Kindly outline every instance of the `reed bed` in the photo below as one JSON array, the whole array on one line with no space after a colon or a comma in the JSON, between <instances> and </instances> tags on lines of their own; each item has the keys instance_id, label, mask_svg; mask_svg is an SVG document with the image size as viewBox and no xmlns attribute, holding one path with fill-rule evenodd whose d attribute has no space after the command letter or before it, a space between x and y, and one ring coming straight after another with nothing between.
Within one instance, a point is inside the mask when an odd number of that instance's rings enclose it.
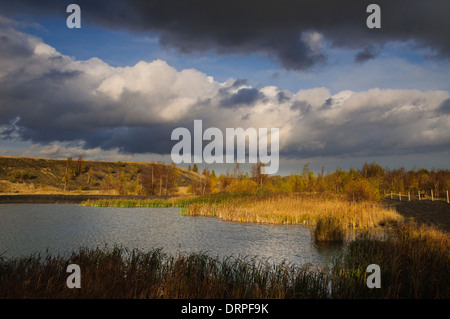
<instances>
[{"instance_id":1,"label":"reed bed","mask_svg":"<svg viewBox=\"0 0 450 319\"><path fill-rule=\"evenodd\" d=\"M327 217L320 217L318 218L314 229L312 233L313 238L317 242L343 242L346 235L345 230L342 224L341 220L335 217L325 216Z\"/></svg>"},{"instance_id":2,"label":"reed bed","mask_svg":"<svg viewBox=\"0 0 450 319\"><path fill-rule=\"evenodd\" d=\"M67 256L35 255L19 258L0 258L0 298L94 298L159 299L163 298L202 299L275 299L310 298L319 299L390 298L437 298L448 299L450 295L450 241L448 235L429 227L401 223L383 239L364 233L349 244L345 250L328 265L314 268L310 265L296 266L287 263L271 264L266 260L244 257L213 258L203 253L179 254L175 256L166 255L161 249L154 249L147 252L136 250L129 251L117 246L111 249L80 249ZM66 288L67 269L68 264L78 264L81 269L81 289ZM378 264L381 270L381 288L369 289L366 284L367 274L366 269L369 264Z\"/></svg>"},{"instance_id":3,"label":"reed bed","mask_svg":"<svg viewBox=\"0 0 450 319\"><path fill-rule=\"evenodd\" d=\"M333 298L355 298L424 299L439 298L446 299L450 298L450 239L449 235L429 226L423 225L419 226L413 223L402 223L386 235L384 239L376 238L372 235L363 235L351 243L340 257L334 261L332 286ZM376 264L380 266L381 272L381 289L368 289L366 285L367 274L366 267L370 264Z\"/></svg>"},{"instance_id":4,"label":"reed bed","mask_svg":"<svg viewBox=\"0 0 450 319\"><path fill-rule=\"evenodd\" d=\"M193 204L205 203L216 204L227 202L240 198L249 197L253 195L246 193L214 193L201 196L185 196L166 198L142 199L126 199L122 198L112 199L88 200L81 203L80 206L105 207L120 207L124 208L143 207L187 207Z\"/></svg>"},{"instance_id":5,"label":"reed bed","mask_svg":"<svg viewBox=\"0 0 450 319\"><path fill-rule=\"evenodd\" d=\"M394 224L402 220L402 216L394 210L390 210L375 202L351 202L341 197L335 195L307 194L265 194L229 193L224 192L192 197L179 197L164 199L117 199L86 201L81 204L85 206L110 207L182 207L181 214L191 216L201 216L216 217L227 221L277 224L299 224L315 228L311 233L316 241L343 241L347 230L367 229Z\"/></svg>"},{"instance_id":6,"label":"reed bed","mask_svg":"<svg viewBox=\"0 0 450 319\"><path fill-rule=\"evenodd\" d=\"M191 203L195 201L194 198L182 198L184 199L176 198L171 198L167 199L114 199L92 200L88 200L81 203L82 206L103 207L119 207L124 208L147 207L155 207L159 208L170 207L187 207Z\"/></svg>"},{"instance_id":7,"label":"reed bed","mask_svg":"<svg viewBox=\"0 0 450 319\"><path fill-rule=\"evenodd\" d=\"M193 203L186 208L182 210L182 214L194 216L212 216L229 221L259 223L282 224L298 224L314 226L320 218L328 218L337 219L341 222L344 229L368 229L379 226L390 225L402 220L402 217L394 210L390 210L375 202L351 202L339 197L310 196L296 195L273 195L275 196L257 197L258 196L237 198L225 202L217 203L209 203L207 202Z\"/></svg>"},{"instance_id":8,"label":"reed bed","mask_svg":"<svg viewBox=\"0 0 450 319\"><path fill-rule=\"evenodd\" d=\"M186 255L168 256L159 249L144 252L136 250L129 252L116 246L113 250L99 249L82 249L71 254L69 258L34 255L25 258L7 259L0 260L0 298L100 298L153 299L240 298L262 298L267 299L278 298L324 298L327 294L327 277L323 274L316 272L308 265L297 267L283 263L277 265L253 258L214 258L202 253L193 253ZM81 289L66 288L67 266L73 263L79 265L81 270Z\"/></svg>"}]
</instances>

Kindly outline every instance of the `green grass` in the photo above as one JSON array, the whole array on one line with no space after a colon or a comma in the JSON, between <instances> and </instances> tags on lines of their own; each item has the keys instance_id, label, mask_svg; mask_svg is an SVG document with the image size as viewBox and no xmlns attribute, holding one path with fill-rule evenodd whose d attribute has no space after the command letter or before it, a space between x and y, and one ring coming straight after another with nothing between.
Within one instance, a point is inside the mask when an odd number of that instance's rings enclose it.
<instances>
[{"instance_id":1,"label":"green grass","mask_svg":"<svg viewBox=\"0 0 450 319\"><path fill-rule=\"evenodd\" d=\"M126 208L141 207L179 207L186 208L193 204L201 204L205 203L212 204L218 204L228 202L240 198L244 198L256 195L252 194L242 193L234 193L220 192L218 193L214 193L201 196L183 196L164 199L165 198L151 199L114 199L92 200L88 200L81 203L82 206L105 207L122 207Z\"/></svg>"}]
</instances>

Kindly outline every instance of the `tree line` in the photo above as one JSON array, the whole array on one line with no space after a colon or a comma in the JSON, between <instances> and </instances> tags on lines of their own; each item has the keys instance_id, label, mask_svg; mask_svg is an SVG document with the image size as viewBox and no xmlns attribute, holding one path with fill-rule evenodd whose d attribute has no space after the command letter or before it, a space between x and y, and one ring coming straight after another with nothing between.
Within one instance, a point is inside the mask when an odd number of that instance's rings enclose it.
<instances>
[{"instance_id":1,"label":"tree line","mask_svg":"<svg viewBox=\"0 0 450 319\"><path fill-rule=\"evenodd\" d=\"M261 173L264 164L260 162L253 165L250 172L242 171L239 163L230 171L217 175L215 171L206 168L200 173L197 165L189 166L188 170L200 174L197 178L193 177L187 193L202 195L215 192L229 192L252 193L260 192L289 193L315 192L341 194L354 201L367 200L379 200L391 192L396 193L429 194L432 190L434 197L445 197L447 192L450 188L450 171L446 169L434 169L430 170L423 168L407 170L403 168L394 169L384 168L374 162L366 163L359 169L350 169L346 171L338 167L334 172L325 172L324 168L318 173L314 173L310 168L308 163L299 171L286 176L270 176ZM125 164L118 166L123 168L121 172L113 172L110 166L102 177L101 188L122 195L147 195L170 196L178 193L178 180L180 176L180 172L175 163L168 165L160 162L147 164L144 169L125 169ZM85 173L88 186L94 173L92 166L87 166L81 156L75 161L71 158L67 159L64 173L61 179L63 183L63 188L67 191L67 182Z\"/></svg>"},{"instance_id":2,"label":"tree line","mask_svg":"<svg viewBox=\"0 0 450 319\"><path fill-rule=\"evenodd\" d=\"M309 167L309 163L305 164L300 172L292 173L288 176L270 176L261 174L261 168L265 165L261 163L254 164L250 172L241 172L238 163L232 172L223 173L217 176L214 170L204 169L202 173L204 179L195 182L191 185L190 192L197 194L202 194L220 191L252 193L262 191L284 193L319 192L325 192L345 195L350 200L358 201L365 200L379 200L384 196L392 192L397 193L403 193L410 192L416 194L429 194L432 190L435 197L445 197L447 192L450 188L450 171L446 169L430 170L423 168L408 170L402 168L394 169L384 168L374 162L366 162L361 169L351 169L345 171L338 167L334 172L325 172L324 168L316 175Z\"/></svg>"}]
</instances>

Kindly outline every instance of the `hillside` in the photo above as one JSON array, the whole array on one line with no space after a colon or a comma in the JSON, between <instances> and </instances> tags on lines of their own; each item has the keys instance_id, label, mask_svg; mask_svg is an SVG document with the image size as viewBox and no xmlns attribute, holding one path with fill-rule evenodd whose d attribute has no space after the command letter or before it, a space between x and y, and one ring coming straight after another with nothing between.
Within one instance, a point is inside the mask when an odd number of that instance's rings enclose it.
<instances>
[{"instance_id":1,"label":"hillside","mask_svg":"<svg viewBox=\"0 0 450 319\"><path fill-rule=\"evenodd\" d=\"M126 162L88 161L81 159L63 160L0 156L0 194L97 194L120 195L172 195L180 192L183 193L192 182L201 178L199 174L182 168L160 163L134 162Z\"/></svg>"}]
</instances>

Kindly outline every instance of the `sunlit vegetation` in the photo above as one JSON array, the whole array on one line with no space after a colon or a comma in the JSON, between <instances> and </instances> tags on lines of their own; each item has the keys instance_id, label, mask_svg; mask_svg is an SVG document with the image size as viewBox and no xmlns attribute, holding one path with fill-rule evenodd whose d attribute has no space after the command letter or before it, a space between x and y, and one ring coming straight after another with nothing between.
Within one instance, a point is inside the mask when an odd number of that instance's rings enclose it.
<instances>
[{"instance_id":1,"label":"sunlit vegetation","mask_svg":"<svg viewBox=\"0 0 450 319\"><path fill-rule=\"evenodd\" d=\"M205 179L195 180L190 189L191 193L201 195L211 192L242 192L253 193L260 192L283 193L303 193L308 192L341 194L351 201L379 201L392 192L396 193L427 194L433 193L436 198L446 196L446 191L450 189L450 170L434 170L420 169L407 171L403 168L397 169L386 169L375 163L366 162L360 170L352 169L345 171L339 168L332 172L325 173L324 168L317 174L310 170L309 164L305 164L301 172L293 173L288 176L269 176L261 174L261 168L264 164L258 163L253 166L250 173L240 171L238 163L233 171L217 176L214 170L204 169L202 173Z\"/></svg>"},{"instance_id":2,"label":"sunlit vegetation","mask_svg":"<svg viewBox=\"0 0 450 319\"><path fill-rule=\"evenodd\" d=\"M3 184L0 188L0 192L54 194L58 193L69 194L73 193L136 196L202 195L220 192L237 193L330 193L341 195L351 201L378 201L392 193L396 196L410 196L414 199L420 194L422 198L446 199L446 194L450 187L450 171L446 169L432 170L421 168L412 170L383 168L376 163L366 163L359 169L350 169L346 171L339 168L333 171L326 171L324 167L320 172L313 172L307 164L287 176L268 176L261 173L262 163L257 163L247 172L242 171L238 163L233 170L218 174L208 167L200 171L196 164L186 169L178 167L174 164L134 162L115 162L87 161L81 155L76 159L55 160L11 157L0 157L0 180Z\"/></svg>"},{"instance_id":3,"label":"sunlit vegetation","mask_svg":"<svg viewBox=\"0 0 450 319\"><path fill-rule=\"evenodd\" d=\"M338 196L323 196L316 194L278 194L274 195L236 197L225 202L199 202L190 204L187 208L182 210L182 214L194 216L212 216L229 221L261 223L280 224L300 224L312 226L316 224L319 219L329 218L338 219L344 229L366 229L393 224L403 218L393 210L388 209L377 203L371 202L354 202L348 201Z\"/></svg>"},{"instance_id":4,"label":"sunlit vegetation","mask_svg":"<svg viewBox=\"0 0 450 319\"><path fill-rule=\"evenodd\" d=\"M124 198L111 199L95 200L88 200L81 203L82 206L105 207L181 207L185 208L190 206L192 204L207 203L212 204L217 203L224 203L234 199L253 196L252 194L240 193L226 193L223 192L219 193L213 193L202 196L179 196L163 198L126 199Z\"/></svg>"},{"instance_id":5,"label":"sunlit vegetation","mask_svg":"<svg viewBox=\"0 0 450 319\"><path fill-rule=\"evenodd\" d=\"M320 217L317 219L315 227L313 233L314 240L317 242L343 242L345 238L345 230L343 226L342 222L339 218L331 216L324 217Z\"/></svg>"},{"instance_id":6,"label":"sunlit vegetation","mask_svg":"<svg viewBox=\"0 0 450 319\"><path fill-rule=\"evenodd\" d=\"M61 160L0 156L0 192L12 194L76 194L140 196L172 196L185 189L193 180L203 178L200 174L173 165L160 162L153 163L141 162L125 162L87 161L81 155L74 159L70 157L65 160Z\"/></svg>"}]
</instances>

